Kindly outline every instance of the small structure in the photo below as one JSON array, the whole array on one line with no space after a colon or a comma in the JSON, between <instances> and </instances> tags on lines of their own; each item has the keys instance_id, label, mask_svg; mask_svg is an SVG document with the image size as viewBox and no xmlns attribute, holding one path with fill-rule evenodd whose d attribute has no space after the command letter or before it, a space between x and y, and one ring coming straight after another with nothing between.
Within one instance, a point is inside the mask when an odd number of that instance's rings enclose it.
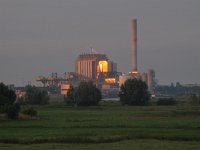
<instances>
[{"instance_id":1,"label":"small structure","mask_svg":"<svg viewBox=\"0 0 200 150\"><path fill-rule=\"evenodd\" d=\"M71 84L61 84L61 95L67 95L68 91L69 91L71 86L69 85Z\"/></svg>"}]
</instances>

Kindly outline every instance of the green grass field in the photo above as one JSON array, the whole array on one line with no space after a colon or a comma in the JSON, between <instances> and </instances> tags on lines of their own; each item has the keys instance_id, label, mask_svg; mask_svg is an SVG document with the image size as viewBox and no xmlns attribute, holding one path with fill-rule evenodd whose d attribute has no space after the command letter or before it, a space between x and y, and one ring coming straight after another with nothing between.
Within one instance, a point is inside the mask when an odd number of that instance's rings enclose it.
<instances>
[{"instance_id":1,"label":"green grass field","mask_svg":"<svg viewBox=\"0 0 200 150\"><path fill-rule=\"evenodd\" d=\"M92 107L68 107L61 104L57 104L55 103L47 106L39 106L35 107L38 112L38 118L30 118L15 120L9 120L2 118L0 120L0 149L73 149L71 150L80 149L110 149L108 150L117 149L163 149L174 149L178 150L187 149L200 149L200 107L193 107L189 105L180 104L176 106L122 106L117 102L101 102L100 106Z\"/></svg>"}]
</instances>

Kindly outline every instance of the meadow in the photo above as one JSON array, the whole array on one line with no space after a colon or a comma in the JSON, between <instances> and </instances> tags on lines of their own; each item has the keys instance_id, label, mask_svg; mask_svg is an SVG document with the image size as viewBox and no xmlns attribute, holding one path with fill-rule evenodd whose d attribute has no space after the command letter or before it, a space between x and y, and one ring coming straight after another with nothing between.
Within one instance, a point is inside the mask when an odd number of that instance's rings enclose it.
<instances>
[{"instance_id":1,"label":"meadow","mask_svg":"<svg viewBox=\"0 0 200 150\"><path fill-rule=\"evenodd\" d=\"M72 107L66 106L62 103L53 102L49 105L43 106L34 106L38 113L38 117L22 117L17 120L11 120L0 118L0 150L19 149L73 149L71 150L80 149L110 149L108 150L117 149L156 149L177 149L175 150L184 149L200 149L200 106L193 106L183 103L172 106L157 106L153 105L149 106L121 106L120 102L108 101L109 102L102 101L99 106L91 107Z\"/></svg>"}]
</instances>

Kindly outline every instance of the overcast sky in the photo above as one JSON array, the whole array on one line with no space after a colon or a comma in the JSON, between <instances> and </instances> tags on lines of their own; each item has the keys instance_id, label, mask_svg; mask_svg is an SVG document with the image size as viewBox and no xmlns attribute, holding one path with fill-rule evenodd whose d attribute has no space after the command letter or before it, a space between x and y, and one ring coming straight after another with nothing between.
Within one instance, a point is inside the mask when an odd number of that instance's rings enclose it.
<instances>
[{"instance_id":1,"label":"overcast sky","mask_svg":"<svg viewBox=\"0 0 200 150\"><path fill-rule=\"evenodd\" d=\"M52 72L57 72L61 75L65 72L74 71L74 60L79 54L90 52L91 45L97 52L107 54L109 59L115 61L118 65L118 71L127 72L131 71L131 21L133 17L138 19L138 67L141 72L147 71L153 68L156 72L156 76L160 84L170 84L171 82L192 83L200 83L200 8L200 0L0 0L0 81L8 84L25 85L29 81L35 84L35 78L39 75L49 76Z\"/></svg>"}]
</instances>

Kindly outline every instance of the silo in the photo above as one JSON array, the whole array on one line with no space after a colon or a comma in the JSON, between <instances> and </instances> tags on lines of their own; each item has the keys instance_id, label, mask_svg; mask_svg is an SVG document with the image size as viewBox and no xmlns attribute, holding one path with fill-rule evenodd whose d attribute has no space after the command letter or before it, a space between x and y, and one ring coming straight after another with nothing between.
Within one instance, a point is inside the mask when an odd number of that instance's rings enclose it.
<instances>
[{"instance_id":1,"label":"silo","mask_svg":"<svg viewBox=\"0 0 200 150\"><path fill-rule=\"evenodd\" d=\"M144 81L147 85L148 81L148 77L147 73L143 73L142 76L142 81Z\"/></svg>"},{"instance_id":2,"label":"silo","mask_svg":"<svg viewBox=\"0 0 200 150\"><path fill-rule=\"evenodd\" d=\"M147 83L149 91L153 92L152 91L154 90L155 84L155 71L151 69L151 70L148 71L148 83Z\"/></svg>"}]
</instances>

